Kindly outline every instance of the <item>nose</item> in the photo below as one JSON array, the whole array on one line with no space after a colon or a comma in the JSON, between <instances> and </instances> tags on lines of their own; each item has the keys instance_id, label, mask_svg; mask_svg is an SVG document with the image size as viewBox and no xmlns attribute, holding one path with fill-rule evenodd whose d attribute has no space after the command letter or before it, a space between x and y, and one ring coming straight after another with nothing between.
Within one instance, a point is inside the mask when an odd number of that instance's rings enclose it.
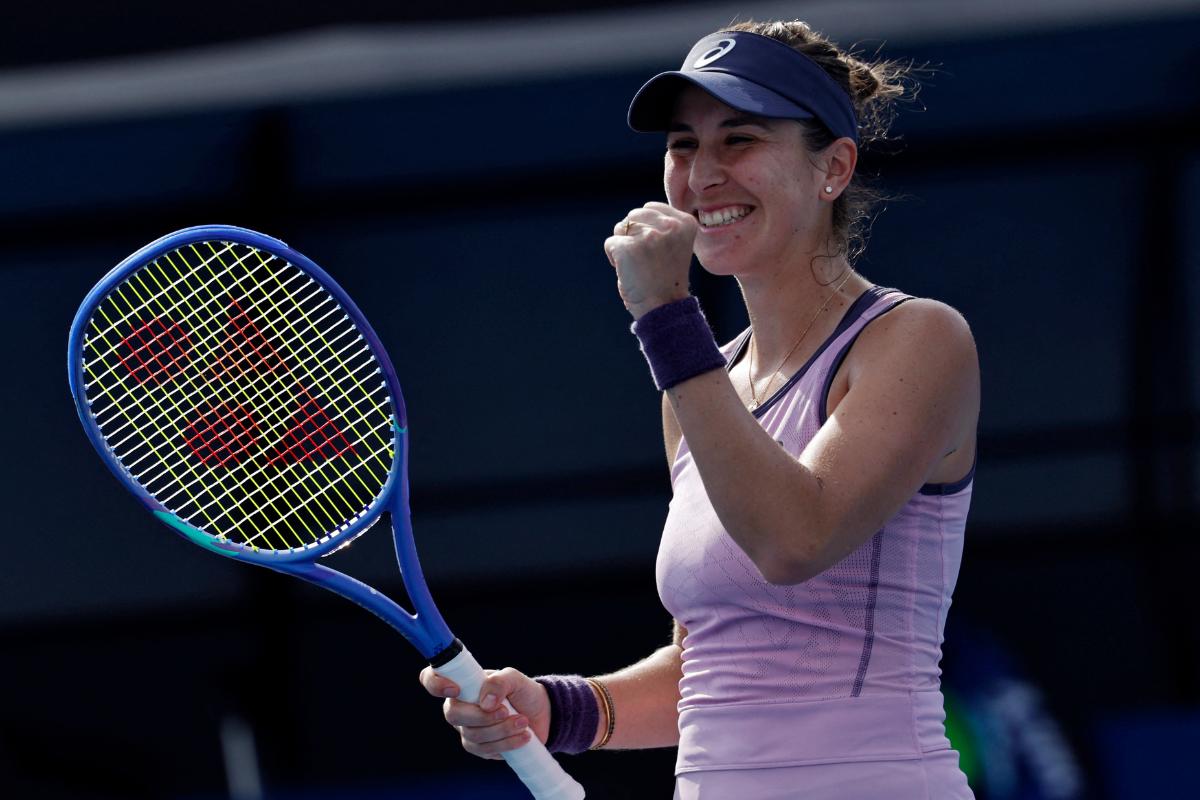
<instances>
[{"instance_id":1,"label":"nose","mask_svg":"<svg viewBox=\"0 0 1200 800\"><path fill-rule=\"evenodd\" d=\"M699 195L710 189L723 183L725 179L725 174L723 166L713 149L699 146L694 154L689 175L689 189L695 194Z\"/></svg>"}]
</instances>

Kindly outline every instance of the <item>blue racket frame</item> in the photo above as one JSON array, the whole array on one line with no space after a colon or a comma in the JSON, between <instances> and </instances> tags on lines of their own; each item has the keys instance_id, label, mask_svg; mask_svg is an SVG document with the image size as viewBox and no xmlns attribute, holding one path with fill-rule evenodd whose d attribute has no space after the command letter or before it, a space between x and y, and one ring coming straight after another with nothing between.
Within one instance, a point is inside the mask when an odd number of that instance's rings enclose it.
<instances>
[{"instance_id":1,"label":"blue racket frame","mask_svg":"<svg viewBox=\"0 0 1200 800\"><path fill-rule=\"evenodd\" d=\"M280 240L248 229L221 225L188 227L165 236L136 251L111 270L86 296L72 323L68 343L68 376L77 411L87 436L109 469L146 507L184 539L219 554L296 576L340 595L365 608L399 631L435 666L451 658L461 648L434 603L423 576L412 535L407 467L408 429L403 396L391 362L375 331L349 295L318 265ZM219 241L245 245L273 254L303 271L334 296L361 332L380 366L393 402L396 445L391 470L384 488L361 517L322 543L289 551L265 551L220 539L191 526L160 504L128 474L106 443L89 409L82 371L82 349L86 327L96 309L110 291L143 266L176 249L202 241ZM403 582L415 614L364 583L315 561L346 545L380 519L385 510L391 517L395 550Z\"/></svg>"}]
</instances>

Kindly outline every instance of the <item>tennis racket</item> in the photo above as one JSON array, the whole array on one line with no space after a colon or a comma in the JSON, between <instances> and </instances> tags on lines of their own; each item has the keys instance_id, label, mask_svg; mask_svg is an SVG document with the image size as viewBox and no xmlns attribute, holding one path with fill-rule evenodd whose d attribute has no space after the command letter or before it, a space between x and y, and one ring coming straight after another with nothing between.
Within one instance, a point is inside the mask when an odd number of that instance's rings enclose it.
<instances>
[{"instance_id":1,"label":"tennis racket","mask_svg":"<svg viewBox=\"0 0 1200 800\"><path fill-rule=\"evenodd\" d=\"M379 616L407 638L438 672L461 686L461 698L477 703L485 672L443 621L425 584L412 537L407 474L408 427L403 399L392 365L376 334L351 299L321 268L280 241L249 230L225 226L198 226L174 232L140 249L117 266L86 296L71 326L68 353L69 382L86 434L112 472L152 513L187 540L211 552L295 576L340 594ZM386 512L390 515L396 552L413 613L367 585L317 562L367 530ZM566 774L535 736L504 758L538 800L572 800L585 796L582 787Z\"/></svg>"}]
</instances>

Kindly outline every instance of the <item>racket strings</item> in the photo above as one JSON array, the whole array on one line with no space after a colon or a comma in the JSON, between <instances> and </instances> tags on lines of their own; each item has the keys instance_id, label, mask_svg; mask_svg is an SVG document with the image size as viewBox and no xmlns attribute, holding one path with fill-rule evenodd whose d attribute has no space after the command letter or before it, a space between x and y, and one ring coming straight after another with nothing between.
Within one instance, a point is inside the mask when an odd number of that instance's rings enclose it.
<instances>
[{"instance_id":1,"label":"racket strings","mask_svg":"<svg viewBox=\"0 0 1200 800\"><path fill-rule=\"evenodd\" d=\"M247 281L235 277L235 281L251 305L272 333L278 336L279 332L275 320L254 297L253 289L262 289L264 281L258 279L255 271L251 271L247 277ZM341 476L329 474L325 469L318 470L320 480L329 482L332 489L344 503L348 502L336 480ZM265 499L269 491L283 491L294 490L305 485L302 482L283 487L278 486L273 482L265 486L260 486L257 493ZM311 504L329 516L328 503L321 501L321 495L310 490L302 508ZM284 340L283 344L293 358L296 358L296 350L289 341ZM279 515L276 509L272 508L273 516L287 523L288 515ZM265 261L257 251L251 251L250 255L259 258L259 266L265 266ZM272 409L279 422L284 422L285 418L278 409ZM274 272L273 277L276 284L282 286L278 272ZM315 385L318 379L315 375L310 374L307 379ZM360 503L370 498L369 494L367 498L359 496L355 498ZM297 304L297 308L304 312L305 304ZM304 316L312 322L311 314L305 312ZM218 252L217 256L218 262L224 260ZM252 282L254 286L246 286L247 282Z\"/></svg>"},{"instance_id":2,"label":"racket strings","mask_svg":"<svg viewBox=\"0 0 1200 800\"><path fill-rule=\"evenodd\" d=\"M296 315L277 315L279 319L286 323L296 338L291 340L284 339L282 333L275 324L276 317L264 315L263 319L271 329L273 334L283 341L292 358L297 359L302 357L291 344L297 342L313 357L316 353L308 344L308 334L315 334L328 347L329 340L320 327L315 324L304 303L296 303L294 309L300 313ZM341 407L343 403L348 403L351 409L357 404L351 402L348 394L341 386L348 379L364 392L365 388L357 379L355 370L343 369L335 380L332 372L319 358L317 364L319 371L314 370L308 377L309 381L325 388L324 397L341 414L345 414ZM356 477L364 489L368 490L367 500L373 494L355 471L346 476L342 475L328 485L346 503L346 499L342 492L342 477ZM292 323L292 316L302 317L308 326L305 336L301 336ZM381 436L377 428L368 428L368 433L373 433L377 443L381 445L390 444L390 431L387 439ZM347 416L346 419L351 431L358 435L361 419ZM386 470L390 468L390 463L384 461L375 450L372 454L376 459L379 466ZM311 442L312 438L311 433L303 437L296 436L296 446L302 442ZM266 262L259 251L254 250L250 252L258 259L261 266L265 266ZM273 277L276 284L280 284L277 272ZM329 385L321 384L322 377L329 381ZM261 283L253 288L262 289ZM285 521L290 514L280 518ZM308 402L314 402L309 395ZM358 497L360 504L364 498ZM319 502L321 496L314 498ZM322 474L322 479L329 477ZM247 287L239 286L245 291ZM252 293L246 296L253 297ZM371 363L375 361L372 356ZM369 437L359 437L364 439Z\"/></svg>"},{"instance_id":3,"label":"racket strings","mask_svg":"<svg viewBox=\"0 0 1200 800\"><path fill-rule=\"evenodd\" d=\"M373 438L377 447L369 452L380 471L376 476L385 476L390 468L390 457L385 461L381 455L391 449L390 414L379 414L380 406L377 402L370 410L389 427L387 437L381 436L379 425L368 425L365 432L361 430L367 415L363 413L352 414L360 402L343 388L344 383L351 382L364 394L368 394L357 374L363 370L350 368L349 364L338 358L339 373L336 377L329 364L333 359L321 359L314 348L308 345L308 338L297 331L295 319L302 319L308 326L307 331L316 335L329 350L331 336L326 335L326 330L317 324L306 303L298 303L293 308L299 313L263 317L274 336L280 338L293 360L304 360L293 343L298 341L307 352L307 356L315 358L315 368L307 373L308 384L320 388L322 396L336 412L336 418L344 420L349 431L365 445ZM359 471L344 472L335 476L329 476L321 466L315 472L344 503L348 503L342 489L353 495L359 507L364 508L378 492L378 483L367 485ZM312 444L314 431L308 431L304 436L294 433L290 445L284 451L293 454L304 443ZM328 428L334 424L325 411L320 409L326 421L315 429L329 439ZM306 394L302 409L310 409L305 424L313 422L311 406L317 402L311 394ZM322 495L310 491L308 499L301 502L299 508L320 503ZM286 324L296 338L288 339L284 337L277 320ZM365 358L364 363L379 371L369 351L359 351ZM366 493L365 499L348 480L352 476ZM267 265L260 251L251 250L261 267ZM277 272L268 277L279 288L284 288ZM386 401L386 388L380 383L383 395ZM279 519L286 522L290 512ZM272 530L278 523L274 523L265 530ZM348 320L344 312L340 320ZM290 430L294 432L298 428L294 426ZM256 288L262 289L261 282Z\"/></svg>"},{"instance_id":4,"label":"racket strings","mask_svg":"<svg viewBox=\"0 0 1200 800\"><path fill-rule=\"evenodd\" d=\"M244 381L230 380L260 370L266 378L283 366L274 350L239 303L230 296L225 311L228 318L224 325L217 325L210 338L217 342L209 354L213 358L201 361L214 386L219 387L215 398L199 407L184 432L184 443L193 455L204 461L216 460L218 467L225 467L232 459L236 465L257 441L258 422L243 403L250 403ZM248 481L234 476L232 488L226 481L218 481L219 490L212 501L191 512L189 518L194 519L220 501L234 496ZM265 500L256 511L268 512L278 519L287 510L278 506L273 498L279 495L272 479L260 487ZM301 543L315 534L312 525L306 525L303 534L288 523L288 537L280 533L280 541L289 544ZM230 520L245 541L255 535L246 533L238 518ZM319 507L328 522L335 522L329 508L323 504ZM269 405L266 410L281 421L287 418ZM238 506L245 507L249 496L237 493ZM261 404L258 416L266 423ZM217 520L208 514L208 522L211 526ZM224 397L229 386L236 390ZM163 500L169 500L178 495L177 491ZM215 293L209 300L219 300Z\"/></svg>"},{"instance_id":5,"label":"racket strings","mask_svg":"<svg viewBox=\"0 0 1200 800\"><path fill-rule=\"evenodd\" d=\"M168 460L166 464L170 479L181 484L183 488L188 494L193 504L199 504L203 499L191 490L198 485L203 488L204 479L215 480L216 485L227 495L229 491L226 484L226 476L220 470L203 472L195 469L192 464L184 459L173 464ZM121 299L128 308L135 308L125 292L126 288L141 301L143 294L150 294L149 289L142 277L148 272L153 278L153 272L142 270L130 277L124 287L118 287L114 294ZM177 418L183 412L175 398L169 395L165 399L173 405L174 415L163 406L162 398L154 398L160 401L156 403L158 414L166 414L170 418ZM170 313L164 305L161 296L151 296L136 306L150 311L151 302L158 306L158 313ZM294 544L303 543L304 537L291 528L292 539L290 543L285 539L281 540L282 544ZM189 472L192 476L191 480L179 476L175 471L175 467L181 467ZM240 534L243 539L248 537L236 523L234 532ZM190 376L185 375L186 382L191 385L195 385ZM207 359L200 357L199 363L203 365ZM194 514L188 516L189 521L195 521ZM153 449L154 454L158 456L158 449ZM148 486L153 493L153 483ZM204 418L205 414L201 412L199 417ZM142 291L137 288L140 283ZM212 488L208 491L212 495ZM313 532L310 527L309 534ZM220 462L218 466L224 466ZM190 425L188 430L193 429ZM209 339L213 338L210 334ZM206 324L202 326L207 328Z\"/></svg>"},{"instance_id":6,"label":"racket strings","mask_svg":"<svg viewBox=\"0 0 1200 800\"><path fill-rule=\"evenodd\" d=\"M265 396L264 387L258 387L242 399L256 404L277 421L270 424L263 423L261 429L264 438L273 439L278 436L286 436L293 422L285 415L286 408L284 404L267 405L271 398ZM327 421L334 424L347 419L347 412L341 412L332 416L324 415ZM131 472L137 469L143 461L147 460L150 454L146 453L128 465ZM378 408L378 404L360 412L360 418L365 418ZM381 383L374 394L386 393L386 387ZM138 477L153 480L155 475L144 473ZM290 398L282 399L290 403ZM224 401L222 405L228 405L228 401ZM368 400L375 395L363 398Z\"/></svg>"},{"instance_id":7,"label":"racket strings","mask_svg":"<svg viewBox=\"0 0 1200 800\"><path fill-rule=\"evenodd\" d=\"M197 508L195 513L210 514L210 522L217 522L224 514L211 515L212 506L223 504L227 506L225 514L234 508L224 501L237 494L237 505L244 507L254 501L257 510L262 510L272 493L296 489L305 478L301 474L298 481L282 486L277 484L293 477L297 464L288 464L271 481L255 483L256 473L250 473L238 478L232 486L225 486L208 502ZM267 434L279 433L283 428L317 427L315 433L307 433L307 438L317 440L317 444L309 449L314 450L319 457L328 458L354 450L354 446L341 435L327 432L346 415L325 416L317 420L308 402L292 419L294 424L285 425L286 417L278 416L279 422L268 429ZM281 443L267 453L268 463L277 466L286 454L277 452L282 449L293 453L307 444L294 431L288 430ZM207 424L215 426L230 425L228 418L237 416L237 412L223 404L212 413L213 421ZM179 494L192 487L186 480L173 493L158 498L165 505L175 502ZM321 495L309 490L309 495L325 513L326 520L330 520L328 503L323 501ZM378 392L380 400L367 411L383 411L387 400L385 389L381 386ZM164 476L161 472L156 475L136 475L142 485L153 485L156 480ZM322 451L322 447L328 440L346 442L333 453ZM323 469L318 471L320 477L326 481L332 477ZM386 453L388 448L382 447L371 455ZM356 499L360 502L365 498L355 490ZM303 454L296 462L301 463L306 459ZM268 442L272 436L263 436Z\"/></svg>"},{"instance_id":8,"label":"racket strings","mask_svg":"<svg viewBox=\"0 0 1200 800\"><path fill-rule=\"evenodd\" d=\"M312 322L303 304L296 306L304 320L319 340L319 346L329 347L328 340L324 331ZM343 385L346 381L340 380L333 381L333 373L322 365L322 370L327 378L333 382L334 389L341 397L342 401L349 401L349 393ZM362 383L355 377L353 372L347 373L354 388L360 391L365 391ZM310 354L314 353L307 337L300 337L299 341ZM283 319L287 322L290 329L295 333L295 329L290 318L284 315ZM258 251L254 251L255 255L262 261L262 254ZM376 438L383 442L383 438L376 433ZM383 464L385 469L390 468L390 464Z\"/></svg>"},{"instance_id":9,"label":"racket strings","mask_svg":"<svg viewBox=\"0 0 1200 800\"><path fill-rule=\"evenodd\" d=\"M211 291L207 300L194 304L171 298L170 292L175 284L169 284L145 302L137 304L138 313L148 310L149 302L161 302L164 296L172 306L181 306L188 311L176 314L172 323L184 330L183 325L202 327L208 332L194 340L195 352L207 353L202 348L212 348L226 332L221 326L211 330L208 325L224 312L230 296ZM85 369L93 369L99 362L104 362L107 368L100 375L100 379L111 377L117 384L123 381L123 375L115 364L109 364L108 359L113 355L119 355L120 342L104 352L97 352L95 358L84 362ZM136 332L157 321L156 316L148 323L143 322L137 317L130 316L133 312L133 305L126 299L130 311L118 318L108 330L114 330L117 325L137 323ZM138 359L154 360L153 348L160 346L154 337L145 341L139 341L139 346L130 354ZM160 261L165 261L177 269L169 255L153 263L143 270L158 282L153 268L163 271ZM85 348L101 338L108 342L109 332L97 331L90 340L85 342ZM194 298L207 286L198 286L190 296ZM102 308L97 310L108 320L109 316L106 309ZM314 295L323 295L323 291L318 287L312 291ZM292 276L289 282L294 282L303 276L299 274ZM120 286L113 292L124 299ZM278 297L267 297L268 302L278 302ZM126 284L142 275L139 273L127 280ZM228 271L220 277L229 276Z\"/></svg>"},{"instance_id":10,"label":"racket strings","mask_svg":"<svg viewBox=\"0 0 1200 800\"><path fill-rule=\"evenodd\" d=\"M123 366L140 384L149 381L159 382L172 373L183 370L180 360L185 358L191 347L191 339L182 327L175 323L167 324L156 318L136 329L122 341L123 346L134 340L135 346L126 346L127 353L118 352L117 356ZM147 333L150 338L144 338Z\"/></svg>"},{"instance_id":11,"label":"racket strings","mask_svg":"<svg viewBox=\"0 0 1200 800\"><path fill-rule=\"evenodd\" d=\"M390 471L394 445L391 399L368 344L331 295L295 267L252 247L204 243L165 255L135 272L99 303L84 350L88 400L107 443L132 476L166 507L205 532L268 549L295 549L326 540L367 512L378 496Z\"/></svg>"},{"instance_id":12,"label":"racket strings","mask_svg":"<svg viewBox=\"0 0 1200 800\"><path fill-rule=\"evenodd\" d=\"M107 327L94 326L93 334L85 340L85 345L99 337L106 339L124 325L130 324L140 314L146 310L149 299L130 308L115 320L109 320ZM85 366L92 365L111 356L114 352L110 350L105 352L94 352L92 359L84 359ZM189 293L206 287L210 283L217 280L222 276L218 275L201 284L186 287ZM221 252L232 252L233 244L225 244ZM164 291L177 288L176 282L169 282ZM179 282L184 282L188 276L181 276ZM216 258L215 253L212 259Z\"/></svg>"},{"instance_id":13,"label":"racket strings","mask_svg":"<svg viewBox=\"0 0 1200 800\"><path fill-rule=\"evenodd\" d=\"M114 421L108 419L98 420L98 425L114 424L118 426L106 432L110 439L116 440L117 436L124 434L127 438L137 436L137 430L126 431L132 427L134 420L127 418L119 418ZM359 339L347 344L336 353L326 356L331 359L337 357L353 358L369 351L369 347ZM194 387L192 390L180 395L180 400L186 402L196 402L198 396L202 394L202 390ZM258 396L262 395L264 390L259 385L252 389ZM358 351L347 356L346 351L358 344ZM114 446L119 446L127 440L114 441ZM108 409L113 411L113 406ZM256 396L251 394L252 399ZM135 465L131 464L131 468Z\"/></svg>"},{"instance_id":14,"label":"racket strings","mask_svg":"<svg viewBox=\"0 0 1200 800\"><path fill-rule=\"evenodd\" d=\"M362 341L361 336L357 336L355 340L327 358L332 358L343 355L345 350L356 343L361 343L360 350L370 351L368 347ZM182 393L180 399L184 401L193 401L196 395L201 393L202 389L194 387L190 392L181 388ZM131 421L127 420L116 428L108 432L109 438L114 438L132 425ZM197 342L197 346L209 345L218 336L220 332L212 332L209 336L203 337ZM106 424L107 420L103 412L97 412L96 417L99 424ZM345 328L339 337L343 337L352 332L357 335L357 331L351 328ZM328 313L332 314L338 310L335 306ZM115 410L114 406L103 411ZM245 354L243 358L248 359L250 354ZM304 361L297 365L304 367ZM313 294L320 293L319 288ZM119 381L119 376L115 376L116 381ZM174 394L168 389L167 394Z\"/></svg>"},{"instance_id":15,"label":"racket strings","mask_svg":"<svg viewBox=\"0 0 1200 800\"><path fill-rule=\"evenodd\" d=\"M277 489L281 487L273 486L267 486L265 487L260 487L258 488L263 489L263 492L259 492L265 494L265 489ZM325 480L329 480L331 476L327 473L323 476ZM272 512L274 512L276 516L280 516L277 509L272 509ZM235 316L241 313L239 311L235 311L232 315L235 319ZM328 516L328 510L326 510L324 515ZM254 348L252 349L256 349L260 350L260 348ZM241 481L240 483L245 483L245 481ZM310 491L310 496L310 498L312 494ZM323 506L326 504L319 504ZM245 286L244 289L245 291ZM283 521L286 522L288 521Z\"/></svg>"},{"instance_id":16,"label":"racket strings","mask_svg":"<svg viewBox=\"0 0 1200 800\"><path fill-rule=\"evenodd\" d=\"M354 332L354 341L334 353L326 356L326 360L342 357L348 348L355 342L361 342L359 352L353 355L369 354L370 350L353 327L343 326L342 332L336 338L341 339ZM191 382L186 385L180 383L180 402L193 402L195 398L210 387L207 385L198 387ZM128 419L121 425L106 432L107 437L116 446L120 446L125 440L115 440L127 427L131 427L136 420ZM223 335L220 328L199 339L199 344L212 345ZM233 362L233 366L243 373L248 372L241 363L251 359L252 353L247 351L240 356L238 361ZM96 411L95 416L98 423L103 426L106 421L105 409ZM323 295L324 291L318 287L303 300L311 299L315 295ZM332 301L332 297L326 295L320 305L329 305ZM324 317L336 312L339 309L334 304ZM184 316L189 320L196 319L197 313L189 313ZM175 393L168 391L167 396L175 400ZM302 367L306 366L304 362L300 362L295 366ZM258 395L262 395L263 389L259 386ZM249 398L257 402L257 395ZM373 369L375 364L371 360L370 364ZM120 380L120 375L114 375L116 379ZM136 463L126 465L133 468ZM137 431L127 435L137 435ZM186 390L191 386L191 391Z\"/></svg>"},{"instance_id":17,"label":"racket strings","mask_svg":"<svg viewBox=\"0 0 1200 800\"><path fill-rule=\"evenodd\" d=\"M132 395L128 398L143 416L147 424L140 443L145 445L155 456L161 459L164 457L161 450L170 446L169 436L160 423L160 419L166 418L169 413L163 406L162 399L151 394L146 396L146 402L140 397ZM122 407L114 392L118 388L104 386L97 381L95 385L99 386L115 407ZM194 475L197 480L201 480L194 466L183 461L174 465ZM111 317L103 307L97 310L107 321ZM172 468L172 478L179 482L179 477ZM119 286L115 294L125 300ZM90 366L85 363L84 368L89 372L93 372ZM100 337L108 344L108 337L105 335ZM148 404L154 405L152 410L146 409ZM151 427L156 436L149 435ZM195 496L188 492L192 500L196 500ZM153 410L159 412L154 415Z\"/></svg>"},{"instance_id":18,"label":"racket strings","mask_svg":"<svg viewBox=\"0 0 1200 800\"><path fill-rule=\"evenodd\" d=\"M232 511L252 505L252 512L265 512L270 504L270 497L266 492L293 492L305 488L304 482L313 475L304 475L296 469L298 462L284 467L280 472L280 480L290 476L294 480L281 487L272 482L253 484L254 474L248 474L231 487L223 487L223 492L205 504L198 507L192 515L205 514L211 524L215 524ZM310 489L308 498L302 502L301 506L313 501L329 516L322 494ZM186 487L180 486L175 492L159 500L165 505L175 501L180 492L186 491ZM315 476L328 484L331 477L341 478L341 475L331 476L323 469ZM368 455L375 456L386 453L390 455L389 446L384 446ZM238 502L233 505L223 502L235 496ZM384 410L381 403L376 410ZM213 505L218 506L214 515ZM358 495L359 502L363 502L362 497ZM220 505L226 506L221 510Z\"/></svg>"}]
</instances>

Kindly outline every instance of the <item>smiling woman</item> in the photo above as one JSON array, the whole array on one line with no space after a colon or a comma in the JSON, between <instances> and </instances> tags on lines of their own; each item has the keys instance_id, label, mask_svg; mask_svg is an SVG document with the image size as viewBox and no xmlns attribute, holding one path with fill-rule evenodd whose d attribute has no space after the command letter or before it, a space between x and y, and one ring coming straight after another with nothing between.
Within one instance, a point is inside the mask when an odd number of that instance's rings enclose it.
<instances>
[{"instance_id":1,"label":"smiling woman","mask_svg":"<svg viewBox=\"0 0 1200 800\"><path fill-rule=\"evenodd\" d=\"M633 98L628 119L634 130L666 133L665 202L650 201L619 220L603 245L663 402L664 438L674 491L656 564L660 598L677 622L673 642L635 665L599 679L552 675L533 680L512 669L491 676L480 707L448 699L445 712L469 751L488 757L518 745L532 731L557 751L678 745L676 798L970 798L971 792L945 735L939 665L945 620L957 576L973 485L980 374L973 341L963 317L942 303L879 287L855 271L872 198L856 178L859 149L885 138L895 100L903 93L904 69L892 63L869 64L841 50L800 22L744 23L700 39L678 70L657 75ZM738 279L752 326L719 348L686 282L693 253L707 271ZM456 688L427 671L422 682L433 693L451 698ZM518 713L497 708L506 696Z\"/></svg>"},{"instance_id":2,"label":"smiling woman","mask_svg":"<svg viewBox=\"0 0 1200 800\"><path fill-rule=\"evenodd\" d=\"M835 44L800 21L785 22L744 22L701 40L693 50L717 42L699 58L709 57L702 66L729 67L713 63L728 54L737 38L728 35L741 32L757 34L807 57L799 62L783 48L775 48L772 60L745 59L741 67L753 69L761 63L774 71L768 76L745 75L759 89L752 101L741 84L713 74L703 79L718 97L767 118L798 120L808 152L819 153L840 137L852 138L860 148L871 148L887 142L899 101L914 99L918 87L912 76L913 66L897 60L864 61L840 50ZM832 237L852 262L864 252L870 219L884 195L856 174L832 204ZM667 131L667 121L681 81L692 81L685 71L667 74L643 87L630 110L629 124L638 131ZM780 93L765 87L780 89L780 77L790 78L792 83ZM853 109L847 109L845 98L849 97ZM721 87L731 93L723 96Z\"/></svg>"}]
</instances>

